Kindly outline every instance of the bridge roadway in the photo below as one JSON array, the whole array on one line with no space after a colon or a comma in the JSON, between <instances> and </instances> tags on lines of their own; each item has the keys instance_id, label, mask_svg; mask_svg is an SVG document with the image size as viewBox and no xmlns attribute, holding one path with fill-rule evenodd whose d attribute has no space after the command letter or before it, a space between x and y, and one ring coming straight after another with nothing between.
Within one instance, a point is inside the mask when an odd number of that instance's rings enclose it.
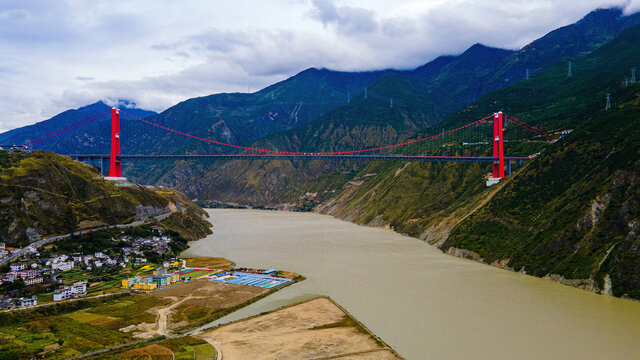
<instances>
[{"instance_id":1,"label":"bridge roadway","mask_svg":"<svg viewBox=\"0 0 640 360\"><path fill-rule=\"evenodd\" d=\"M306 154L187 154L181 155L177 154L143 155L139 154L133 155L120 155L116 157L121 160L164 159L210 159L214 160L223 159L262 160L277 160L281 159L294 160L300 159L313 160L356 160L377 161L381 160L390 161L443 161L466 162L489 162L498 161L497 157L450 156L408 155L369 155L339 154L335 155L319 154ZM75 155L66 155L75 160L101 160L108 159L110 155L98 154L77 154ZM530 160L532 157L504 156L505 161L523 161Z\"/></svg>"}]
</instances>

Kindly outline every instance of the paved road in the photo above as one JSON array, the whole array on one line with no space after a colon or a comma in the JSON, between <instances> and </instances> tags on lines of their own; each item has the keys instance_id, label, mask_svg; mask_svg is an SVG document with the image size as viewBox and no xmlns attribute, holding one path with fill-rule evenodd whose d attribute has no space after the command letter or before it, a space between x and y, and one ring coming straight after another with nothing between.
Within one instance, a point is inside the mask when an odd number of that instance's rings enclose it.
<instances>
[{"instance_id":1,"label":"paved road","mask_svg":"<svg viewBox=\"0 0 640 360\"><path fill-rule=\"evenodd\" d=\"M138 226L144 224L149 220L139 220L127 224L107 225L91 229L82 230L67 234L56 236L51 237L39 240L29 245L37 248L45 244L53 242L70 237L72 235L79 235L90 232L111 228L126 228ZM28 247L24 247L9 257L0 259L0 266L5 264L20 257L26 253ZM169 217L173 212L166 212L168 213L161 214L154 217L156 220L161 221Z\"/></svg>"}]
</instances>

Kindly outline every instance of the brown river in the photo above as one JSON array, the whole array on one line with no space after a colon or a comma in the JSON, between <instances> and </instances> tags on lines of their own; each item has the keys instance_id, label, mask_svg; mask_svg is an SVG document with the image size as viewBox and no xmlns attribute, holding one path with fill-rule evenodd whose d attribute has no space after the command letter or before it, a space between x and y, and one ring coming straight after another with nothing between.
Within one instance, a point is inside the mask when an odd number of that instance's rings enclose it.
<instances>
[{"instance_id":1,"label":"brown river","mask_svg":"<svg viewBox=\"0 0 640 360\"><path fill-rule=\"evenodd\" d=\"M256 314L318 295L330 296L407 359L640 359L640 303L596 294L536 278L449 256L419 240L397 234L389 230L365 227L317 214L268 211L216 209L209 211L215 232L205 239L192 243L186 254L197 256L220 256L234 261L238 266L287 270L303 274L307 280L284 289L212 324L219 324Z\"/></svg>"}]
</instances>

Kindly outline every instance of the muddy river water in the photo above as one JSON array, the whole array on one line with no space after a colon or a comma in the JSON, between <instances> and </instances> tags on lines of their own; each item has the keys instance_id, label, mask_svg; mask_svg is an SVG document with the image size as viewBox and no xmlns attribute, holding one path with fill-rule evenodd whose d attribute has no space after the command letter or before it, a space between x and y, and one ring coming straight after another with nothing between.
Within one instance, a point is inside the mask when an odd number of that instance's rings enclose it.
<instances>
[{"instance_id":1,"label":"muddy river water","mask_svg":"<svg viewBox=\"0 0 640 360\"><path fill-rule=\"evenodd\" d=\"M449 256L421 241L382 229L364 227L318 214L268 211L215 209L209 211L215 234L193 243L187 253L196 256L219 256L235 261L238 266L289 270L305 275L306 280L276 293L218 321L214 325L253 315L318 295L330 296L407 359L640 359L640 303L596 294L536 278Z\"/></svg>"}]
</instances>

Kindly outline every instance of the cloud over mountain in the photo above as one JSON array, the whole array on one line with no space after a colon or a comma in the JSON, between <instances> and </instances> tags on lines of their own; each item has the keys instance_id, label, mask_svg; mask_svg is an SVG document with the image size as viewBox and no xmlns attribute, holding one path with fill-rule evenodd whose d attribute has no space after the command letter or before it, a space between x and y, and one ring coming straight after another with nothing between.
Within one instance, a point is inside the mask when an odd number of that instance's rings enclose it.
<instances>
[{"instance_id":1,"label":"cloud over mountain","mask_svg":"<svg viewBox=\"0 0 640 360\"><path fill-rule=\"evenodd\" d=\"M368 70L386 68L414 68L442 54L458 54L477 41L495 47L518 48L553 29L574 22L596 7L622 6L628 12L640 10L640 1L606 0L586 0L579 2L562 2L512 0L471 2L466 0L432 1L403 0L394 2L379 0L266 0L261 2L238 0L231 5L195 0L180 2L147 0L132 2L65 2L8 0L0 3L0 47L4 50L0 62L0 105L5 111L0 121L0 131L42 120L62 110L109 98L125 98L133 100L141 107L159 111L185 98L225 91L253 91L310 67L326 67L338 70Z\"/></svg>"}]
</instances>

